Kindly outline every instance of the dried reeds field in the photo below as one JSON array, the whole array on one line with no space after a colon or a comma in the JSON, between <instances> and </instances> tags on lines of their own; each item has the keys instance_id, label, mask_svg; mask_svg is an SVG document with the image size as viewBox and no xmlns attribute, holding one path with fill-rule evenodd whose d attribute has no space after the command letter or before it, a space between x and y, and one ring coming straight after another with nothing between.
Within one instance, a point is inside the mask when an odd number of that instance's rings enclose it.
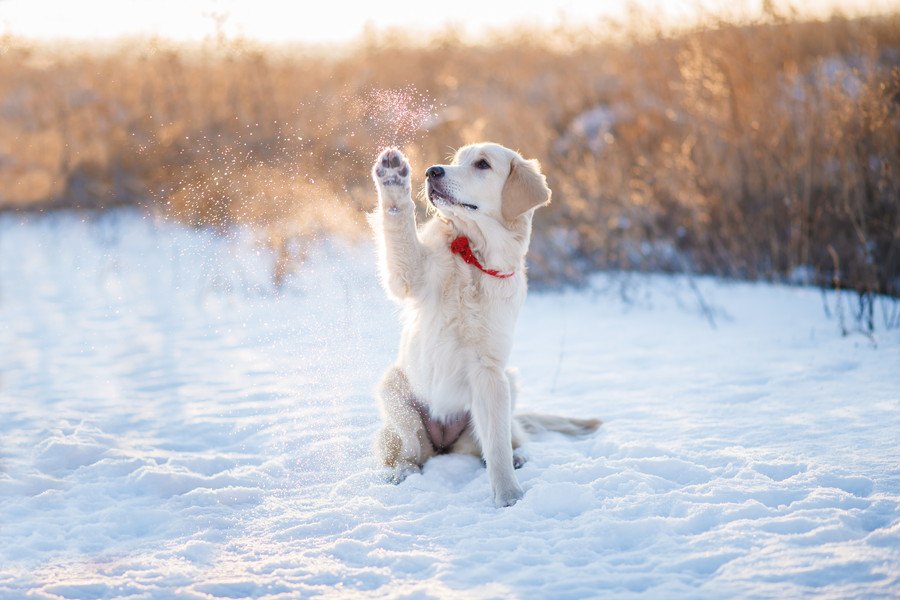
<instances>
[{"instance_id":1,"label":"dried reeds field","mask_svg":"<svg viewBox=\"0 0 900 600\"><path fill-rule=\"evenodd\" d=\"M0 42L0 205L3 209L102 208L128 203L145 206L196 226L252 222L266 228L278 255L275 278L292 270L291 239L325 235L365 236L362 213L374 205L367 167L380 146L400 144L419 170L441 161L459 145L485 139L498 140L542 161L554 192L554 205L539 219L531 255L530 278L537 284L575 283L601 269L691 272L849 288L861 292L857 316L869 331L875 326L874 294L900 295L900 14L796 23L773 11L763 21L740 25L709 21L675 33L646 25L647 14L619 26L519 29L480 43L465 40L453 30L426 40L374 31L354 43L330 49L264 45L222 36L186 47L152 38L93 47L36 45L8 36ZM887 327L898 323L892 302L882 316Z\"/></svg>"}]
</instances>

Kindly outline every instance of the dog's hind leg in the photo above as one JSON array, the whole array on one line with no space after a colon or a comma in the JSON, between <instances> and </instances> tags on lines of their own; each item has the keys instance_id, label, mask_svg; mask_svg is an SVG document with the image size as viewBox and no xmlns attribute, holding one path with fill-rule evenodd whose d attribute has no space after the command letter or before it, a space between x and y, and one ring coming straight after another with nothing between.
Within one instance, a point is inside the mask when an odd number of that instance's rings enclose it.
<instances>
[{"instance_id":1,"label":"dog's hind leg","mask_svg":"<svg viewBox=\"0 0 900 600\"><path fill-rule=\"evenodd\" d=\"M472 429L471 423L464 432L460 436L458 440L454 444L451 451L454 453L465 454L471 455L483 460L481 447L476 438Z\"/></svg>"},{"instance_id":2,"label":"dog's hind leg","mask_svg":"<svg viewBox=\"0 0 900 600\"><path fill-rule=\"evenodd\" d=\"M377 394L383 425L376 438L375 450L378 458L384 465L393 468L392 482L399 483L410 474L418 471L428 458L434 455L434 449L430 442L419 412L415 408L413 395L407 379L401 369L395 366L387 370L379 384Z\"/></svg>"}]
</instances>

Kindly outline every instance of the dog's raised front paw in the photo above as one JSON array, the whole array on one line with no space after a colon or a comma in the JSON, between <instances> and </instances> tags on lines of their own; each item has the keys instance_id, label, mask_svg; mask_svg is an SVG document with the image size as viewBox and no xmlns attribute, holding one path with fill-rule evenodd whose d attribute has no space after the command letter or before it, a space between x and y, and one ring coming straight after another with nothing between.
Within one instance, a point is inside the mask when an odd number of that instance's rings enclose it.
<instances>
[{"instance_id":1,"label":"dog's raised front paw","mask_svg":"<svg viewBox=\"0 0 900 600\"><path fill-rule=\"evenodd\" d=\"M377 183L384 186L404 186L409 184L410 167L408 161L401 151L395 148L385 148L378 157L373 168L373 174Z\"/></svg>"},{"instance_id":2,"label":"dog's raised front paw","mask_svg":"<svg viewBox=\"0 0 900 600\"><path fill-rule=\"evenodd\" d=\"M501 490L495 490L494 495L494 505L499 508L512 506L522 498L525 492L517 485L516 486Z\"/></svg>"},{"instance_id":3,"label":"dog's raised front paw","mask_svg":"<svg viewBox=\"0 0 900 600\"><path fill-rule=\"evenodd\" d=\"M390 211L402 204L412 205L409 162L400 150L393 148L387 148L381 152L376 160L372 170L372 175L378 188L381 201L384 208Z\"/></svg>"}]
</instances>

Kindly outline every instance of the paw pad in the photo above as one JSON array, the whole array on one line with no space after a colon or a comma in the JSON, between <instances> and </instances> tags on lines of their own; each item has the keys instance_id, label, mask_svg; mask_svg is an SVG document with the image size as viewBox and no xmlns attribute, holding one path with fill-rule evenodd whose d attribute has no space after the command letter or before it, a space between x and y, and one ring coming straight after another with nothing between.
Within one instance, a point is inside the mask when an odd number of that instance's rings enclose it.
<instances>
[{"instance_id":1,"label":"paw pad","mask_svg":"<svg viewBox=\"0 0 900 600\"><path fill-rule=\"evenodd\" d=\"M375 164L374 173L379 183L384 186L404 186L408 184L408 179L410 172L409 165L405 157L399 150L393 149L386 149L379 157Z\"/></svg>"}]
</instances>

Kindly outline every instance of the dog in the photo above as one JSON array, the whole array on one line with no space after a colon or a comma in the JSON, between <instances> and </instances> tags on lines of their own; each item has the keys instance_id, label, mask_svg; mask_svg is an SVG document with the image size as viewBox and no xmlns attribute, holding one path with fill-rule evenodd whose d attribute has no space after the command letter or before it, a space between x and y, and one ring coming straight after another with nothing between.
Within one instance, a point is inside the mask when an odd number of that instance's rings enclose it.
<instances>
[{"instance_id":1,"label":"dog","mask_svg":"<svg viewBox=\"0 0 900 600\"><path fill-rule=\"evenodd\" d=\"M434 216L417 229L408 160L396 147L382 150L371 171L378 193L378 207L369 217L377 238L381 280L389 296L401 304L403 328L397 361L385 372L376 391L382 422L375 444L376 455L391 471L391 481L398 483L420 469L431 456L451 451L479 456L486 466L496 507L513 506L524 494L513 471L525 462L519 450L529 432L550 430L578 436L595 431L601 424L600 420L513 414L517 391L515 370L507 368L516 320L527 293L525 263L535 210L550 203L551 192L536 160L526 160L515 151L493 143L480 143L459 148L451 164L428 167L423 194Z\"/></svg>"}]
</instances>

